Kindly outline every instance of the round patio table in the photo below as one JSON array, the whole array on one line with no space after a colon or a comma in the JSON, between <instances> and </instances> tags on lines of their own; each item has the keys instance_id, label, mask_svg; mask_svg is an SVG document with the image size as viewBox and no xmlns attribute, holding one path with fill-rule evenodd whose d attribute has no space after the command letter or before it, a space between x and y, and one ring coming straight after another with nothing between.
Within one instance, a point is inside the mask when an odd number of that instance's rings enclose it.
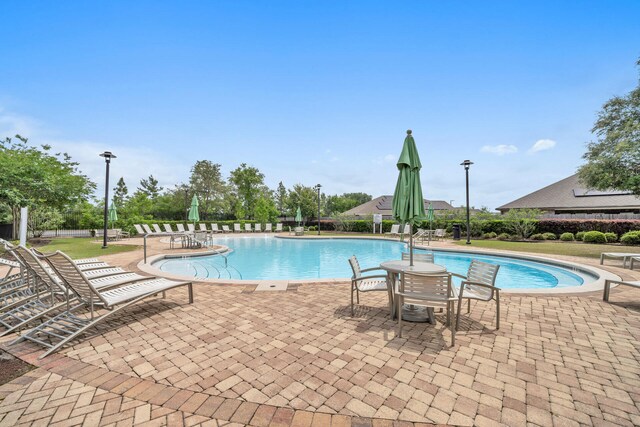
<instances>
[{"instance_id":1,"label":"round patio table","mask_svg":"<svg viewBox=\"0 0 640 427\"><path fill-rule=\"evenodd\" d=\"M390 310L392 318L396 318L395 293L397 277L401 272L408 272L424 274L440 274L446 272L446 267L437 264L414 261L413 266L410 266L410 261L406 260L394 260L381 263L379 267L387 272L387 284L389 299ZM411 305L404 305L402 311L402 319L411 322L429 322L435 325L435 319L432 307L421 308Z\"/></svg>"}]
</instances>

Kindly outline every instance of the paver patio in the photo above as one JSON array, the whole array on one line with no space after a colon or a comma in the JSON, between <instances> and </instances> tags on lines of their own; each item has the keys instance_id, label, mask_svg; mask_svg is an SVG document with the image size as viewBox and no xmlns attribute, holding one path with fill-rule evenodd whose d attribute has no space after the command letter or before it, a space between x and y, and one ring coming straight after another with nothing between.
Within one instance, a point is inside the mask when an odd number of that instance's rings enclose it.
<instances>
[{"instance_id":1,"label":"paver patio","mask_svg":"<svg viewBox=\"0 0 640 427\"><path fill-rule=\"evenodd\" d=\"M350 316L348 283L291 284L286 292L258 292L253 285L216 285L199 282L195 287L195 304L186 304L186 290L169 291L166 299L150 299L131 308L63 351L38 362L42 349L32 344L21 344L2 348L40 367L0 388L0 425L128 425L145 423L152 425L246 425L262 426L317 425L398 426L426 423L461 425L567 425L640 425L640 292L629 288L612 290L610 303L603 303L600 294L553 296L504 294L502 302L501 330L494 331L494 305L482 303L472 304L471 316L463 315L455 347L449 348L449 331L439 322L437 326L407 323L403 339L395 336L396 323L389 319L385 295L364 294L354 317ZM140 258L140 250L109 258L112 264L131 265ZM629 278L640 278L640 274L607 265L608 269Z\"/></svg>"}]
</instances>

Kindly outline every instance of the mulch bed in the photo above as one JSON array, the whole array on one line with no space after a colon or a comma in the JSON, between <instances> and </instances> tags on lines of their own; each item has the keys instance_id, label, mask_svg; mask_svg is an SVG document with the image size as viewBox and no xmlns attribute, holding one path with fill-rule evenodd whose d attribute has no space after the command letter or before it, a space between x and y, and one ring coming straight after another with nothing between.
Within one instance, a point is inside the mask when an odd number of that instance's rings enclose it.
<instances>
[{"instance_id":1,"label":"mulch bed","mask_svg":"<svg viewBox=\"0 0 640 427\"><path fill-rule=\"evenodd\" d=\"M34 369L35 367L1 350L0 351L0 386L17 378Z\"/></svg>"}]
</instances>

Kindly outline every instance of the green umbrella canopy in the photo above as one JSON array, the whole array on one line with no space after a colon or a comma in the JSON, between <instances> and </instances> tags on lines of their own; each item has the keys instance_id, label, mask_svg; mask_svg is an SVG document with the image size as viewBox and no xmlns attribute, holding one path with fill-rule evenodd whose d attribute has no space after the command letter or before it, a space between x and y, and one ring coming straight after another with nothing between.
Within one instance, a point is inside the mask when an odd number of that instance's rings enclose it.
<instances>
[{"instance_id":1,"label":"green umbrella canopy","mask_svg":"<svg viewBox=\"0 0 640 427\"><path fill-rule=\"evenodd\" d=\"M420 180L420 174L421 164L419 156L411 130L408 130L400 157L397 163L397 167L399 171L398 179L394 194L392 212L393 218L402 223L407 223L414 225L425 219L425 215L424 202Z\"/></svg>"},{"instance_id":2,"label":"green umbrella canopy","mask_svg":"<svg viewBox=\"0 0 640 427\"><path fill-rule=\"evenodd\" d=\"M296 212L295 221L299 223L302 221L302 216L300 207L298 206L298 207Z\"/></svg>"},{"instance_id":3,"label":"green umbrella canopy","mask_svg":"<svg viewBox=\"0 0 640 427\"><path fill-rule=\"evenodd\" d=\"M196 195L194 195L192 199L191 205L189 210L188 219L190 221L196 222L200 220L198 208L199 207L199 203Z\"/></svg>"},{"instance_id":4,"label":"green umbrella canopy","mask_svg":"<svg viewBox=\"0 0 640 427\"><path fill-rule=\"evenodd\" d=\"M116 221L118 220L116 204L113 202L112 203L109 207L108 212L108 219L111 221Z\"/></svg>"}]
</instances>

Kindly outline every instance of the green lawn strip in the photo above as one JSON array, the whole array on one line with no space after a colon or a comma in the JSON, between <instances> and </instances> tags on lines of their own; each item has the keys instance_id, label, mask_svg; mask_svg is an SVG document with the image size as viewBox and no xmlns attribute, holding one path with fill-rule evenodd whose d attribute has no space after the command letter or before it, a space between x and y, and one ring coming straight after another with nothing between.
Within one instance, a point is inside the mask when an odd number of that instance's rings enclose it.
<instances>
[{"instance_id":1,"label":"green lawn strip","mask_svg":"<svg viewBox=\"0 0 640 427\"><path fill-rule=\"evenodd\" d=\"M135 250L138 246L128 245L118 245L113 243L109 243L107 248L102 249L102 242L98 242L94 239L88 238L56 238L46 245L37 247L39 251L47 253L54 252L57 250L64 252L72 258L85 258L113 254Z\"/></svg>"},{"instance_id":2,"label":"green lawn strip","mask_svg":"<svg viewBox=\"0 0 640 427\"><path fill-rule=\"evenodd\" d=\"M552 241L532 242L520 242L489 240L472 240L472 244L468 246L465 241L456 242L457 245L467 247L477 247L519 252L525 252L555 255L559 255L574 256L592 258L599 258L602 252L625 252L632 253L636 252L640 253L640 249L628 246L593 244Z\"/></svg>"}]
</instances>

